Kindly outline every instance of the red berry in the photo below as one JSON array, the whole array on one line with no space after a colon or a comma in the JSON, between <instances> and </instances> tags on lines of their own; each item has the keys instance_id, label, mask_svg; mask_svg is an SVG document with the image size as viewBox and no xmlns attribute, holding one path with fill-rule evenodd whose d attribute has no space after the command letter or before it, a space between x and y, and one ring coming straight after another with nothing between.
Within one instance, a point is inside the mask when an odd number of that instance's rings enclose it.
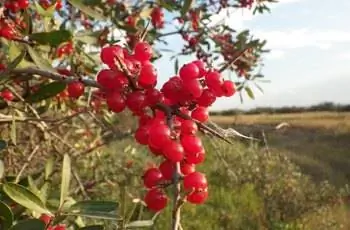
<instances>
[{"instance_id":1,"label":"red berry","mask_svg":"<svg viewBox=\"0 0 350 230\"><path fill-rule=\"evenodd\" d=\"M146 42L138 42L135 46L134 50L135 54L135 58L140 61L146 61L151 59L152 55L152 47Z\"/></svg>"},{"instance_id":2,"label":"red berry","mask_svg":"<svg viewBox=\"0 0 350 230\"><path fill-rule=\"evenodd\" d=\"M195 165L193 164L191 164L185 161L182 161L180 165L181 173L185 176L191 173L195 172Z\"/></svg>"},{"instance_id":3,"label":"red berry","mask_svg":"<svg viewBox=\"0 0 350 230\"><path fill-rule=\"evenodd\" d=\"M166 160L164 161L160 164L159 169L160 170L162 174L164 179L168 180L172 180L174 172L175 172L175 164L169 160Z\"/></svg>"},{"instance_id":4,"label":"red berry","mask_svg":"<svg viewBox=\"0 0 350 230\"><path fill-rule=\"evenodd\" d=\"M141 69L138 81L139 85L144 88L149 88L154 87L157 83L157 71L154 67L153 65L144 65Z\"/></svg>"},{"instance_id":5,"label":"red berry","mask_svg":"<svg viewBox=\"0 0 350 230\"><path fill-rule=\"evenodd\" d=\"M133 112L137 113L142 111L146 105L146 99L145 94L141 91L134 91L127 95L126 104L129 109Z\"/></svg>"},{"instance_id":6,"label":"red berry","mask_svg":"<svg viewBox=\"0 0 350 230\"><path fill-rule=\"evenodd\" d=\"M224 96L228 97L233 96L236 90L235 89L235 85L232 81L228 80L225 80L222 85L222 89L224 94Z\"/></svg>"},{"instance_id":7,"label":"red berry","mask_svg":"<svg viewBox=\"0 0 350 230\"><path fill-rule=\"evenodd\" d=\"M186 198L188 202L195 204L201 204L205 202L207 200L208 196L208 190L206 189L198 191L194 191L188 195L187 196Z\"/></svg>"},{"instance_id":8,"label":"red berry","mask_svg":"<svg viewBox=\"0 0 350 230\"><path fill-rule=\"evenodd\" d=\"M49 224L52 218L52 217L46 214L43 214L38 218L45 223L47 226Z\"/></svg>"},{"instance_id":9,"label":"red berry","mask_svg":"<svg viewBox=\"0 0 350 230\"><path fill-rule=\"evenodd\" d=\"M126 106L125 97L120 93L116 91L107 95L106 100L108 108L114 112L118 113L124 110Z\"/></svg>"},{"instance_id":10,"label":"red berry","mask_svg":"<svg viewBox=\"0 0 350 230\"><path fill-rule=\"evenodd\" d=\"M204 89L201 96L198 98L197 102L199 106L208 107L212 105L216 100L216 95L209 89Z\"/></svg>"},{"instance_id":11,"label":"red berry","mask_svg":"<svg viewBox=\"0 0 350 230\"><path fill-rule=\"evenodd\" d=\"M14 96L12 92L10 90L6 89L4 89L0 94L1 97L6 101L10 101L14 100Z\"/></svg>"},{"instance_id":12,"label":"red berry","mask_svg":"<svg viewBox=\"0 0 350 230\"><path fill-rule=\"evenodd\" d=\"M183 120L181 123L181 133L182 135L186 134L190 134L191 135L195 134L198 130L197 124L193 121L189 120Z\"/></svg>"},{"instance_id":13,"label":"red berry","mask_svg":"<svg viewBox=\"0 0 350 230\"><path fill-rule=\"evenodd\" d=\"M157 89L153 88L151 88L146 91L146 96L147 104L151 106L156 105L154 104L160 103L164 101L164 97L162 93Z\"/></svg>"},{"instance_id":14,"label":"red berry","mask_svg":"<svg viewBox=\"0 0 350 230\"><path fill-rule=\"evenodd\" d=\"M158 147L154 147L150 145L149 146L148 145L149 149L151 152L152 153L156 156L162 155L162 149Z\"/></svg>"},{"instance_id":15,"label":"red berry","mask_svg":"<svg viewBox=\"0 0 350 230\"><path fill-rule=\"evenodd\" d=\"M181 143L187 155L188 154L196 154L203 151L203 146L201 141L198 137L191 135L183 135L181 138Z\"/></svg>"},{"instance_id":16,"label":"red berry","mask_svg":"<svg viewBox=\"0 0 350 230\"><path fill-rule=\"evenodd\" d=\"M83 96L84 91L84 87L85 88L83 83L78 81L74 81L76 82L69 83L67 89L69 96L73 98L79 98L82 94Z\"/></svg>"},{"instance_id":17,"label":"red berry","mask_svg":"<svg viewBox=\"0 0 350 230\"><path fill-rule=\"evenodd\" d=\"M202 163L205 159L205 151L203 147L202 151L200 151L196 153L190 152L186 152L185 156L186 160L186 162L193 164L198 164Z\"/></svg>"},{"instance_id":18,"label":"red berry","mask_svg":"<svg viewBox=\"0 0 350 230\"><path fill-rule=\"evenodd\" d=\"M152 124L150 128L149 139L149 144L153 146L154 147L162 148L165 144L167 144L170 139L170 134L171 134L170 130L168 126L164 124L155 122L157 123Z\"/></svg>"},{"instance_id":19,"label":"red berry","mask_svg":"<svg viewBox=\"0 0 350 230\"><path fill-rule=\"evenodd\" d=\"M184 177L183 184L185 190L189 191L205 189L207 188L207 180L204 174L203 174L199 172L194 172Z\"/></svg>"},{"instance_id":20,"label":"red berry","mask_svg":"<svg viewBox=\"0 0 350 230\"><path fill-rule=\"evenodd\" d=\"M22 9L26 9L29 5L29 0L17 0L19 8Z\"/></svg>"},{"instance_id":21,"label":"red berry","mask_svg":"<svg viewBox=\"0 0 350 230\"><path fill-rule=\"evenodd\" d=\"M66 225L62 224L58 225L57 225L53 227L53 230L66 230Z\"/></svg>"},{"instance_id":22,"label":"red berry","mask_svg":"<svg viewBox=\"0 0 350 230\"><path fill-rule=\"evenodd\" d=\"M184 84L184 90L190 94L192 98L194 98L195 99L200 97L203 91L203 88L201 84L198 79L192 79L190 80L186 80Z\"/></svg>"},{"instance_id":23,"label":"red berry","mask_svg":"<svg viewBox=\"0 0 350 230\"><path fill-rule=\"evenodd\" d=\"M143 145L147 145L148 144L149 130L149 126L140 126L135 132L135 138L137 142Z\"/></svg>"},{"instance_id":24,"label":"red berry","mask_svg":"<svg viewBox=\"0 0 350 230\"><path fill-rule=\"evenodd\" d=\"M208 120L209 116L209 114L207 108L199 106L200 107L198 107L194 110L192 112L191 116L192 118L197 120L201 122L206 122Z\"/></svg>"},{"instance_id":25,"label":"red berry","mask_svg":"<svg viewBox=\"0 0 350 230\"><path fill-rule=\"evenodd\" d=\"M152 120L153 119L150 115L146 114L142 114L141 116L140 114L139 121L139 126L144 126L148 124L150 124L150 123Z\"/></svg>"},{"instance_id":26,"label":"red berry","mask_svg":"<svg viewBox=\"0 0 350 230\"><path fill-rule=\"evenodd\" d=\"M191 62L196 65L198 67L199 71L198 78L200 78L204 76L206 72L205 68L205 64L200 60L196 60L196 61Z\"/></svg>"},{"instance_id":27,"label":"red berry","mask_svg":"<svg viewBox=\"0 0 350 230\"><path fill-rule=\"evenodd\" d=\"M155 188L150 190L149 190L145 196L144 200L148 208L152 210L157 212L165 208L167 204L168 199L167 197L161 189Z\"/></svg>"},{"instance_id":28,"label":"red berry","mask_svg":"<svg viewBox=\"0 0 350 230\"><path fill-rule=\"evenodd\" d=\"M196 64L192 63L190 63L183 65L180 69L179 74L182 80L184 80L184 81L197 78L199 75L199 69Z\"/></svg>"},{"instance_id":29,"label":"red berry","mask_svg":"<svg viewBox=\"0 0 350 230\"><path fill-rule=\"evenodd\" d=\"M118 45L113 45L115 46L110 46L102 48L100 55L101 61L104 63L108 65L114 66L115 60L115 59L117 56L121 59L125 58L124 57L124 55L122 47Z\"/></svg>"},{"instance_id":30,"label":"red berry","mask_svg":"<svg viewBox=\"0 0 350 230\"><path fill-rule=\"evenodd\" d=\"M145 172L143 176L144 186L148 188L152 188L156 186L161 182L163 178L162 174L158 168L150 168Z\"/></svg>"},{"instance_id":31,"label":"red berry","mask_svg":"<svg viewBox=\"0 0 350 230\"><path fill-rule=\"evenodd\" d=\"M96 79L99 84L103 87L107 89L113 89L113 83L112 85L114 78L115 72L113 70L107 69L102 69L97 75L97 79Z\"/></svg>"},{"instance_id":32,"label":"red berry","mask_svg":"<svg viewBox=\"0 0 350 230\"><path fill-rule=\"evenodd\" d=\"M1 28L0 31L0 37L3 37L9 40L13 39L15 37L15 33L14 29L9 26L5 26Z\"/></svg>"},{"instance_id":33,"label":"red berry","mask_svg":"<svg viewBox=\"0 0 350 230\"><path fill-rule=\"evenodd\" d=\"M184 150L181 144L175 141L170 141L164 146L163 151L164 156L168 159L173 162L178 162L182 160L184 156Z\"/></svg>"}]
</instances>

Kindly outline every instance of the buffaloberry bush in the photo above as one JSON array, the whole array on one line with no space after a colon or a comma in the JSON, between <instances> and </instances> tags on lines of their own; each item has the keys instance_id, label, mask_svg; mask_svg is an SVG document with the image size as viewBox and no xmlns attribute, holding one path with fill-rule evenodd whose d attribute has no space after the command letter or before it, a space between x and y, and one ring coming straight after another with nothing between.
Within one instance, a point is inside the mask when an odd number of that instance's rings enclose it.
<instances>
[{"instance_id":1,"label":"buffaloberry bush","mask_svg":"<svg viewBox=\"0 0 350 230\"><path fill-rule=\"evenodd\" d=\"M237 31L228 25L212 20L214 15L226 16L230 9L244 10L251 13L264 13L273 0L195 1L191 0L133 1L105 0L96 1L74 0L5 0L0 2L0 149L0 229L24 230L105 229L126 229L146 227L179 230L184 223L193 229L262 229L271 229L289 222L299 223L300 216L284 211L281 204L294 208L304 207L289 205L290 198L271 202L266 206L287 216L273 216L269 210L264 217L264 224L258 225L263 220L255 218L256 212L248 212L255 225L245 221L232 227L225 211L223 215L202 216L199 221L193 221L193 210L215 206L209 200L214 200L223 187L217 187L218 179L212 175L217 163L210 165L206 159L213 159L213 151L208 152L208 142L220 141L228 146L235 143L221 129L210 124L209 109L217 100L245 94L254 99L251 83L264 76L259 73L265 42L253 37L249 31ZM268 180L252 181L260 176L253 173L244 173L251 165L247 163L236 169L242 179L232 182L232 175L225 175L221 182L235 184L235 196L243 196L237 189L242 184L254 183L262 186ZM179 51L170 47L173 56L168 61L167 73L160 72L157 63L169 49L161 48L169 42L174 39L182 46ZM270 199L276 191L266 192L257 187L257 194ZM217 223L213 225L205 225L206 221L215 218ZM180 213L187 203L192 211ZM223 173L224 167L216 169L218 175ZM298 205L306 200L293 199ZM109 154L102 154L107 149L115 151ZM191 57L191 61L184 61L183 56ZM249 194L254 192L248 189L241 192ZM130 145L131 139L139 145ZM236 200L230 200L228 204L235 204ZM299 219L291 221L288 216ZM267 168L263 176L269 175Z\"/></svg>"}]
</instances>

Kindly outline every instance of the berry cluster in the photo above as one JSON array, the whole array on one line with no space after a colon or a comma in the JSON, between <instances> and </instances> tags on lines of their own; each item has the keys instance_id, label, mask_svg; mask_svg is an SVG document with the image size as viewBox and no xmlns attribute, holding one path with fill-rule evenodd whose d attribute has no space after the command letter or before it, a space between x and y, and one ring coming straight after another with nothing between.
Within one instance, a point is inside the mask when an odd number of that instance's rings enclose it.
<instances>
[{"instance_id":1,"label":"berry cluster","mask_svg":"<svg viewBox=\"0 0 350 230\"><path fill-rule=\"evenodd\" d=\"M159 29L164 27L165 18L164 20L164 14L161 8L160 7L157 7L153 8L153 9L151 13L151 19L152 25L155 27L153 28Z\"/></svg>"},{"instance_id":2,"label":"berry cluster","mask_svg":"<svg viewBox=\"0 0 350 230\"><path fill-rule=\"evenodd\" d=\"M39 219L46 224L47 228L45 229L50 230L66 230L66 225L62 224L60 224L53 226L49 226L52 220L52 217L46 214L42 214Z\"/></svg>"},{"instance_id":3,"label":"berry cluster","mask_svg":"<svg viewBox=\"0 0 350 230\"><path fill-rule=\"evenodd\" d=\"M29 4L29 0L6 0L4 4L5 8L12 12L12 13L16 13L20 11L20 10L24 10L28 8Z\"/></svg>"},{"instance_id":4,"label":"berry cluster","mask_svg":"<svg viewBox=\"0 0 350 230\"><path fill-rule=\"evenodd\" d=\"M6 20L0 19L0 37L2 37L6 39L11 40L15 38L16 38L16 33L15 26L11 23L7 22Z\"/></svg>"},{"instance_id":5,"label":"berry cluster","mask_svg":"<svg viewBox=\"0 0 350 230\"><path fill-rule=\"evenodd\" d=\"M202 142L196 134L198 130L197 124L208 121L208 107L214 103L217 97L232 96L235 92L235 86L232 81L224 80L218 70L206 69L203 62L199 60L183 65L179 71L179 76L171 77L159 90L155 87L157 83L157 71L150 61L152 54L152 48L148 43L140 41L136 43L132 53L118 45L104 47L101 52L101 61L110 68L102 69L97 75L97 81L101 87L94 95L105 99L108 108L117 114L127 108L135 115L139 117L139 126L135 133L135 139L139 144L148 146L149 150L156 156L163 158L163 162L159 166L148 169L143 176L144 185L148 190L144 200L150 210L159 211L165 207L168 199L164 191L165 186L173 183L173 175L178 175L183 182L183 187L186 194L185 198L188 202L196 204L202 203L207 199L208 193L206 177L202 174L195 171L195 165L204 162L205 152ZM67 92L71 95L79 90L75 89L78 82L72 86L73 82L69 86Z\"/></svg>"},{"instance_id":6,"label":"berry cluster","mask_svg":"<svg viewBox=\"0 0 350 230\"><path fill-rule=\"evenodd\" d=\"M56 0L55 3L50 2L52 1L46 0L40 0L39 3L44 9L48 9L50 7L54 4L55 4L55 8L56 10L60 10L62 7L62 0Z\"/></svg>"},{"instance_id":7,"label":"berry cluster","mask_svg":"<svg viewBox=\"0 0 350 230\"><path fill-rule=\"evenodd\" d=\"M72 54L73 50L74 52L73 43L70 41L62 44L58 47L56 53L57 51L57 56L60 58L66 55L68 56L68 55Z\"/></svg>"},{"instance_id":8,"label":"berry cluster","mask_svg":"<svg viewBox=\"0 0 350 230\"><path fill-rule=\"evenodd\" d=\"M245 8L249 8L249 10L252 6L254 2L254 0L239 0L240 7Z\"/></svg>"},{"instance_id":9,"label":"berry cluster","mask_svg":"<svg viewBox=\"0 0 350 230\"><path fill-rule=\"evenodd\" d=\"M13 93L9 90L7 89L5 89L0 92L0 96L3 100L8 101L13 101L15 97L14 97Z\"/></svg>"}]
</instances>

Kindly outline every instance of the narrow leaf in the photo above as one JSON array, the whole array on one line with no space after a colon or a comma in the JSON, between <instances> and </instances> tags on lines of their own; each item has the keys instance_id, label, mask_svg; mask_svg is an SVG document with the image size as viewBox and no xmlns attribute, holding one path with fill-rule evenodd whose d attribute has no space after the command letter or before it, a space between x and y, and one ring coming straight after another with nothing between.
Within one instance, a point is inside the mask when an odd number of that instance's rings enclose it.
<instances>
[{"instance_id":1,"label":"narrow leaf","mask_svg":"<svg viewBox=\"0 0 350 230\"><path fill-rule=\"evenodd\" d=\"M36 211L39 213L45 213L50 214L50 211L46 209L45 205L42 202L39 197L38 197L26 188L20 185L13 183L7 183L3 185L3 191L13 200L17 203L32 211Z\"/></svg>"},{"instance_id":2,"label":"narrow leaf","mask_svg":"<svg viewBox=\"0 0 350 230\"><path fill-rule=\"evenodd\" d=\"M255 99L254 93L252 91L250 87L246 87L244 88L246 92L251 99Z\"/></svg>"},{"instance_id":3,"label":"narrow leaf","mask_svg":"<svg viewBox=\"0 0 350 230\"><path fill-rule=\"evenodd\" d=\"M71 160L69 156L70 155L65 154L64 156L62 168L62 177L61 184L60 203L60 208L63 205L68 195L69 191L69 186L71 178Z\"/></svg>"},{"instance_id":4,"label":"narrow leaf","mask_svg":"<svg viewBox=\"0 0 350 230\"><path fill-rule=\"evenodd\" d=\"M5 172L5 168L4 164L2 160L0 160L0 181L3 177Z\"/></svg>"},{"instance_id":5,"label":"narrow leaf","mask_svg":"<svg viewBox=\"0 0 350 230\"><path fill-rule=\"evenodd\" d=\"M11 70L16 68L22 61L26 54L26 50L22 50L20 54L9 64L8 69Z\"/></svg>"},{"instance_id":6,"label":"narrow leaf","mask_svg":"<svg viewBox=\"0 0 350 230\"><path fill-rule=\"evenodd\" d=\"M80 201L82 202L78 202L70 207L67 211L67 215L75 215L89 217L94 218L109 219L116 220L117 218L117 212L119 204L117 202L109 201Z\"/></svg>"},{"instance_id":7,"label":"narrow leaf","mask_svg":"<svg viewBox=\"0 0 350 230\"><path fill-rule=\"evenodd\" d=\"M105 229L104 226L100 225L90 225L92 226L88 226L80 228L78 229L80 230L104 230Z\"/></svg>"},{"instance_id":8,"label":"narrow leaf","mask_svg":"<svg viewBox=\"0 0 350 230\"><path fill-rule=\"evenodd\" d=\"M50 157L47 161L45 167L45 180L48 180L51 175L53 171L54 161L54 157Z\"/></svg>"},{"instance_id":9,"label":"narrow leaf","mask_svg":"<svg viewBox=\"0 0 350 230\"><path fill-rule=\"evenodd\" d=\"M35 3L36 11L37 12L42 16L52 18L54 14L55 10L56 4L54 4L45 10L37 1L33 2Z\"/></svg>"},{"instance_id":10,"label":"narrow leaf","mask_svg":"<svg viewBox=\"0 0 350 230\"><path fill-rule=\"evenodd\" d=\"M135 221L131 222L128 224L126 224L126 228L136 228L145 227L149 227L154 225L154 222L151 220L138 220L140 221Z\"/></svg>"},{"instance_id":11,"label":"narrow leaf","mask_svg":"<svg viewBox=\"0 0 350 230\"><path fill-rule=\"evenodd\" d=\"M30 39L35 41L39 43L40 44L55 46L57 46L64 42L68 41L72 39L72 34L70 31L66 30L53 30L55 31L36 33L34 33L29 36Z\"/></svg>"},{"instance_id":12,"label":"narrow leaf","mask_svg":"<svg viewBox=\"0 0 350 230\"><path fill-rule=\"evenodd\" d=\"M84 13L93 18L100 20L106 20L106 17L102 14L96 11L92 8L88 7L84 2L85 1L79 0L68 0L69 3L76 8L80 10Z\"/></svg>"},{"instance_id":13,"label":"narrow leaf","mask_svg":"<svg viewBox=\"0 0 350 230\"><path fill-rule=\"evenodd\" d=\"M175 61L174 68L175 66L175 76L178 72L179 68L179 62L177 58Z\"/></svg>"},{"instance_id":14,"label":"narrow leaf","mask_svg":"<svg viewBox=\"0 0 350 230\"><path fill-rule=\"evenodd\" d=\"M33 60L36 65L40 68L46 70L53 71L53 72L55 71L47 60L41 57L41 55L31 47L29 46L27 46L27 49L29 54Z\"/></svg>"},{"instance_id":15,"label":"narrow leaf","mask_svg":"<svg viewBox=\"0 0 350 230\"><path fill-rule=\"evenodd\" d=\"M44 222L38 219L28 219L30 220L26 220L18 222L17 224L10 228L10 230L45 230L46 227Z\"/></svg>"},{"instance_id":16,"label":"narrow leaf","mask_svg":"<svg viewBox=\"0 0 350 230\"><path fill-rule=\"evenodd\" d=\"M31 192L33 192L33 194L34 194L41 199L42 201L40 192L33 179L31 176L28 176L28 182L29 186L28 186Z\"/></svg>"},{"instance_id":17,"label":"narrow leaf","mask_svg":"<svg viewBox=\"0 0 350 230\"><path fill-rule=\"evenodd\" d=\"M192 5L194 1L192 0L185 0L184 3L184 4L181 10L181 15L184 16L186 16L184 15L188 12Z\"/></svg>"},{"instance_id":18,"label":"narrow leaf","mask_svg":"<svg viewBox=\"0 0 350 230\"><path fill-rule=\"evenodd\" d=\"M17 137L16 139L16 121L13 116L11 127L11 130L10 137L13 144L16 145L17 142L16 141Z\"/></svg>"},{"instance_id":19,"label":"narrow leaf","mask_svg":"<svg viewBox=\"0 0 350 230\"><path fill-rule=\"evenodd\" d=\"M6 204L1 201L0 202L0 229L5 230L9 229L12 225L14 217L13 218L13 214L11 210Z\"/></svg>"},{"instance_id":20,"label":"narrow leaf","mask_svg":"<svg viewBox=\"0 0 350 230\"><path fill-rule=\"evenodd\" d=\"M51 98L55 96L66 89L66 84L62 82L50 82L52 83L45 84L40 86L38 90L33 94L26 98L28 99L25 99L29 102L39 102L46 99Z\"/></svg>"}]
</instances>

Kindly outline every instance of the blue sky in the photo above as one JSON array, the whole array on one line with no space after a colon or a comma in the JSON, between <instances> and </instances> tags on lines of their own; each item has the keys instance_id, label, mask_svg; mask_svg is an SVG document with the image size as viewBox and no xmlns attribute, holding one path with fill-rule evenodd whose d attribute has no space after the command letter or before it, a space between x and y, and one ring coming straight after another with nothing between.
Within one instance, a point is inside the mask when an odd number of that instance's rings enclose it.
<instances>
[{"instance_id":1,"label":"blue sky","mask_svg":"<svg viewBox=\"0 0 350 230\"><path fill-rule=\"evenodd\" d=\"M245 96L243 105L240 101L238 95L232 98L224 98L219 100L214 104L213 109L221 109L236 108L245 109L262 106L308 105L326 101L332 101L336 103L350 103L350 28L349 24L350 18L350 0L280 0L281 2L273 5L271 14L265 14L253 17L249 12L240 10L234 12L231 17L226 19L226 23L231 24L234 28L243 29L248 28L255 36L268 40L267 47L272 50L265 58L263 72L266 78L272 82L260 84L264 90L264 95L256 89L256 99L252 100ZM162 83L169 77L174 74L174 68L167 56L156 63ZM179 38L172 37L167 48L175 48L180 47ZM181 64L190 61L190 57L180 59Z\"/></svg>"}]
</instances>

